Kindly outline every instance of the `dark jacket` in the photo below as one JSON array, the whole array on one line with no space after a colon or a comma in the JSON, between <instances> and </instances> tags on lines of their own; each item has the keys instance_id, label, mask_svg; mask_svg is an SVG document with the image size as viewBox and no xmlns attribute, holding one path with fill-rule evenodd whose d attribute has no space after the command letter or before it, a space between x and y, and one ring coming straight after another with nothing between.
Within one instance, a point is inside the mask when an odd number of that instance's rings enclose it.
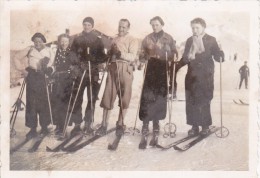
<instances>
[{"instance_id":1,"label":"dark jacket","mask_svg":"<svg viewBox=\"0 0 260 178\"><path fill-rule=\"evenodd\" d=\"M243 65L239 70L239 72L242 78L243 77L249 77L249 73L250 75L249 70L249 69L247 65Z\"/></svg>"},{"instance_id":2,"label":"dark jacket","mask_svg":"<svg viewBox=\"0 0 260 178\"><path fill-rule=\"evenodd\" d=\"M73 41L71 46L71 50L76 53L81 62L84 61L86 61L88 57L87 53L87 49L89 46L90 52L89 50L91 58L92 57L91 61L93 64L97 64L105 62L106 58L106 56L104 52L104 45L101 39L102 38L98 36L92 31L89 33L87 33L83 31L83 32L78 35Z\"/></svg>"},{"instance_id":3,"label":"dark jacket","mask_svg":"<svg viewBox=\"0 0 260 178\"><path fill-rule=\"evenodd\" d=\"M57 72L68 71L71 65L76 65L79 61L75 53L68 48L67 50L63 51L61 49L57 49L55 57L54 62L55 71Z\"/></svg>"}]
</instances>

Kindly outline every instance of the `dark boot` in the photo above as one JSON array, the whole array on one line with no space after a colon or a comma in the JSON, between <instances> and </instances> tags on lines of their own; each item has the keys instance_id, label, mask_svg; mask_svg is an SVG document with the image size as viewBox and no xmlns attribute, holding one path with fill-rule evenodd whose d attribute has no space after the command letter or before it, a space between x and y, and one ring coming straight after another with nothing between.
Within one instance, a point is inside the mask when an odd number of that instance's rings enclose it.
<instances>
[{"instance_id":1,"label":"dark boot","mask_svg":"<svg viewBox=\"0 0 260 178\"><path fill-rule=\"evenodd\" d=\"M37 133L36 128L31 128L29 132L26 134L26 138L28 139L33 138L37 136Z\"/></svg>"},{"instance_id":2,"label":"dark boot","mask_svg":"<svg viewBox=\"0 0 260 178\"><path fill-rule=\"evenodd\" d=\"M155 120L157 121L153 121L153 136L149 144L151 146L156 146L158 143L159 131L160 129L159 124L159 120Z\"/></svg>"},{"instance_id":3,"label":"dark boot","mask_svg":"<svg viewBox=\"0 0 260 178\"><path fill-rule=\"evenodd\" d=\"M80 124L75 124L75 125L71 132L71 136L74 136L80 134L82 131L80 127Z\"/></svg>"},{"instance_id":4,"label":"dark boot","mask_svg":"<svg viewBox=\"0 0 260 178\"><path fill-rule=\"evenodd\" d=\"M202 131L199 133L204 136L208 135L210 131L209 126L202 126Z\"/></svg>"},{"instance_id":5,"label":"dark boot","mask_svg":"<svg viewBox=\"0 0 260 178\"><path fill-rule=\"evenodd\" d=\"M88 135L90 135L94 133L94 131L91 126L92 123L88 121L85 121L85 126L84 124L83 132Z\"/></svg>"},{"instance_id":6,"label":"dark boot","mask_svg":"<svg viewBox=\"0 0 260 178\"><path fill-rule=\"evenodd\" d=\"M58 134L62 133L62 127L60 125L56 125L56 127L54 131L55 135L60 135Z\"/></svg>"},{"instance_id":7,"label":"dark boot","mask_svg":"<svg viewBox=\"0 0 260 178\"><path fill-rule=\"evenodd\" d=\"M97 130L95 134L101 136L106 135L107 131L107 127L103 125L101 125Z\"/></svg>"},{"instance_id":8,"label":"dark boot","mask_svg":"<svg viewBox=\"0 0 260 178\"><path fill-rule=\"evenodd\" d=\"M147 144L147 140L149 132L149 122L144 122L142 128L142 136L141 140L139 144L139 149L146 149Z\"/></svg>"},{"instance_id":9,"label":"dark boot","mask_svg":"<svg viewBox=\"0 0 260 178\"><path fill-rule=\"evenodd\" d=\"M194 136L199 134L199 127L194 125L193 125L191 129L188 131L188 135L190 136Z\"/></svg>"},{"instance_id":10,"label":"dark boot","mask_svg":"<svg viewBox=\"0 0 260 178\"><path fill-rule=\"evenodd\" d=\"M116 126L116 135L118 136L122 136L123 135L126 128L126 126L124 125L119 125L117 121Z\"/></svg>"},{"instance_id":11,"label":"dark boot","mask_svg":"<svg viewBox=\"0 0 260 178\"><path fill-rule=\"evenodd\" d=\"M174 88L173 95L172 94L172 99L175 100L177 99L176 90L175 86Z\"/></svg>"},{"instance_id":12,"label":"dark boot","mask_svg":"<svg viewBox=\"0 0 260 178\"><path fill-rule=\"evenodd\" d=\"M43 136L49 134L49 131L47 127L45 126L41 128L40 135Z\"/></svg>"}]
</instances>

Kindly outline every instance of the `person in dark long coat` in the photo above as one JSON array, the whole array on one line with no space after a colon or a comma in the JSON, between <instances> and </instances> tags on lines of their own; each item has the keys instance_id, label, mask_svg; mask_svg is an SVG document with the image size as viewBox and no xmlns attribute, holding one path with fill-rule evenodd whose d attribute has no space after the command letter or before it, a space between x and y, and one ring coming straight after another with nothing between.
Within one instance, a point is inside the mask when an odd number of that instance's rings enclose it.
<instances>
[{"instance_id":1,"label":"person in dark long coat","mask_svg":"<svg viewBox=\"0 0 260 178\"><path fill-rule=\"evenodd\" d=\"M68 108L69 102L70 97L72 92L73 78L74 78L72 74L73 69L77 67L78 60L75 53L70 50L69 46L70 42L70 38L69 36L65 34L61 34L58 38L58 48L55 56L54 63L55 72L53 73L54 83L52 89L52 99L53 113L54 125L56 125L55 134L59 136L62 136L62 132L64 128L65 121L67 113ZM72 101L71 104L72 106Z\"/></svg>"},{"instance_id":2,"label":"person in dark long coat","mask_svg":"<svg viewBox=\"0 0 260 178\"><path fill-rule=\"evenodd\" d=\"M165 66L169 64L166 61L166 52L169 62L173 60L174 56L177 52L174 39L170 35L163 31L164 22L160 17L156 16L149 22L152 26L154 32L145 37L142 42L142 46L140 60L144 59L147 60L147 66L145 78L141 98L139 117L143 122L142 131L142 135L148 135L149 131L149 121L153 121L153 134L158 136L159 132L159 120L163 120L166 116L167 106L167 96L168 92L167 75L167 68L169 68ZM143 145L141 140L139 147L141 149L145 149L146 145Z\"/></svg>"},{"instance_id":3,"label":"person in dark long coat","mask_svg":"<svg viewBox=\"0 0 260 178\"><path fill-rule=\"evenodd\" d=\"M202 130L199 134L207 134L209 131L209 126L212 125L212 120L210 108L211 100L213 99L214 83L214 60L220 63L220 60L224 61L224 53L219 47L215 37L209 35L205 33L206 23L202 18L196 18L191 21L191 26L193 35L187 39L183 56L179 64L177 65L188 65L188 69L185 80L186 107L187 124L192 126L191 130L187 131L189 135L195 135L199 133L199 126L202 126Z\"/></svg>"}]
</instances>

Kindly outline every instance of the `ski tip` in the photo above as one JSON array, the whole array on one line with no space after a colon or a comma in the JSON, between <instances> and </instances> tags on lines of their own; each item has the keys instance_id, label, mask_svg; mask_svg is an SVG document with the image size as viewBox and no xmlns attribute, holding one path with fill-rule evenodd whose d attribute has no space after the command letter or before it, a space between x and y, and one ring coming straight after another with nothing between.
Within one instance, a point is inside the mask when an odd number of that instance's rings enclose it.
<instances>
[{"instance_id":1,"label":"ski tip","mask_svg":"<svg viewBox=\"0 0 260 178\"><path fill-rule=\"evenodd\" d=\"M108 150L113 151L115 151L117 148L110 144L108 146Z\"/></svg>"},{"instance_id":2,"label":"ski tip","mask_svg":"<svg viewBox=\"0 0 260 178\"><path fill-rule=\"evenodd\" d=\"M28 152L30 153L34 153L36 151L33 149L29 149Z\"/></svg>"},{"instance_id":3,"label":"ski tip","mask_svg":"<svg viewBox=\"0 0 260 178\"><path fill-rule=\"evenodd\" d=\"M156 148L160 148L163 149L163 147L161 145L157 144L155 146Z\"/></svg>"},{"instance_id":4,"label":"ski tip","mask_svg":"<svg viewBox=\"0 0 260 178\"><path fill-rule=\"evenodd\" d=\"M60 150L64 152L65 152L69 150L67 147L67 149L64 147L63 146Z\"/></svg>"},{"instance_id":5,"label":"ski tip","mask_svg":"<svg viewBox=\"0 0 260 178\"><path fill-rule=\"evenodd\" d=\"M156 143L155 147L163 150L166 150L166 148L161 145L157 144Z\"/></svg>"},{"instance_id":6,"label":"ski tip","mask_svg":"<svg viewBox=\"0 0 260 178\"><path fill-rule=\"evenodd\" d=\"M47 146L46 145L46 150L47 152L51 152L53 150Z\"/></svg>"},{"instance_id":7,"label":"ski tip","mask_svg":"<svg viewBox=\"0 0 260 178\"><path fill-rule=\"evenodd\" d=\"M181 151L183 151L181 148L176 145L173 146L174 150Z\"/></svg>"}]
</instances>

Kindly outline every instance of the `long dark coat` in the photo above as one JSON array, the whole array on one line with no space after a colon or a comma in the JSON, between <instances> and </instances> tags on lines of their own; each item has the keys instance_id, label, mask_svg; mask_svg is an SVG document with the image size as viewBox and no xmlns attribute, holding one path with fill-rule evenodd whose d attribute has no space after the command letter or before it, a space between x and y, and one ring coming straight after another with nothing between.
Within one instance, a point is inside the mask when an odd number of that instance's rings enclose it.
<instances>
[{"instance_id":1,"label":"long dark coat","mask_svg":"<svg viewBox=\"0 0 260 178\"><path fill-rule=\"evenodd\" d=\"M68 49L65 51L58 49L56 53L54 62L55 72L54 77L55 81L52 88L52 96L53 116L54 124L63 127L64 125L70 97L72 90L72 86L73 80L69 72L68 71L72 65L76 65L76 64L78 60L76 56L73 52Z\"/></svg>"},{"instance_id":2,"label":"long dark coat","mask_svg":"<svg viewBox=\"0 0 260 178\"><path fill-rule=\"evenodd\" d=\"M224 53L220 49L215 38L207 34L205 34L202 39L206 51L200 54L196 54L194 60L189 61L188 56L191 46L193 42L191 37L187 39L183 56L179 64L177 65L181 66L188 65L188 69L185 80L186 107L187 125L208 126L212 124L212 120L210 108L211 101L213 97L214 85L214 61L220 62L221 57L224 62Z\"/></svg>"},{"instance_id":3,"label":"long dark coat","mask_svg":"<svg viewBox=\"0 0 260 178\"><path fill-rule=\"evenodd\" d=\"M142 50L145 54L143 55L148 57L146 74L141 98L139 116L140 120L145 121L160 120L165 119L166 115L167 107L167 83L166 60L166 50L168 55L168 60L172 60L174 55L176 52L175 42L171 36L165 32L161 31L159 35L152 33L145 38L142 43Z\"/></svg>"}]
</instances>

